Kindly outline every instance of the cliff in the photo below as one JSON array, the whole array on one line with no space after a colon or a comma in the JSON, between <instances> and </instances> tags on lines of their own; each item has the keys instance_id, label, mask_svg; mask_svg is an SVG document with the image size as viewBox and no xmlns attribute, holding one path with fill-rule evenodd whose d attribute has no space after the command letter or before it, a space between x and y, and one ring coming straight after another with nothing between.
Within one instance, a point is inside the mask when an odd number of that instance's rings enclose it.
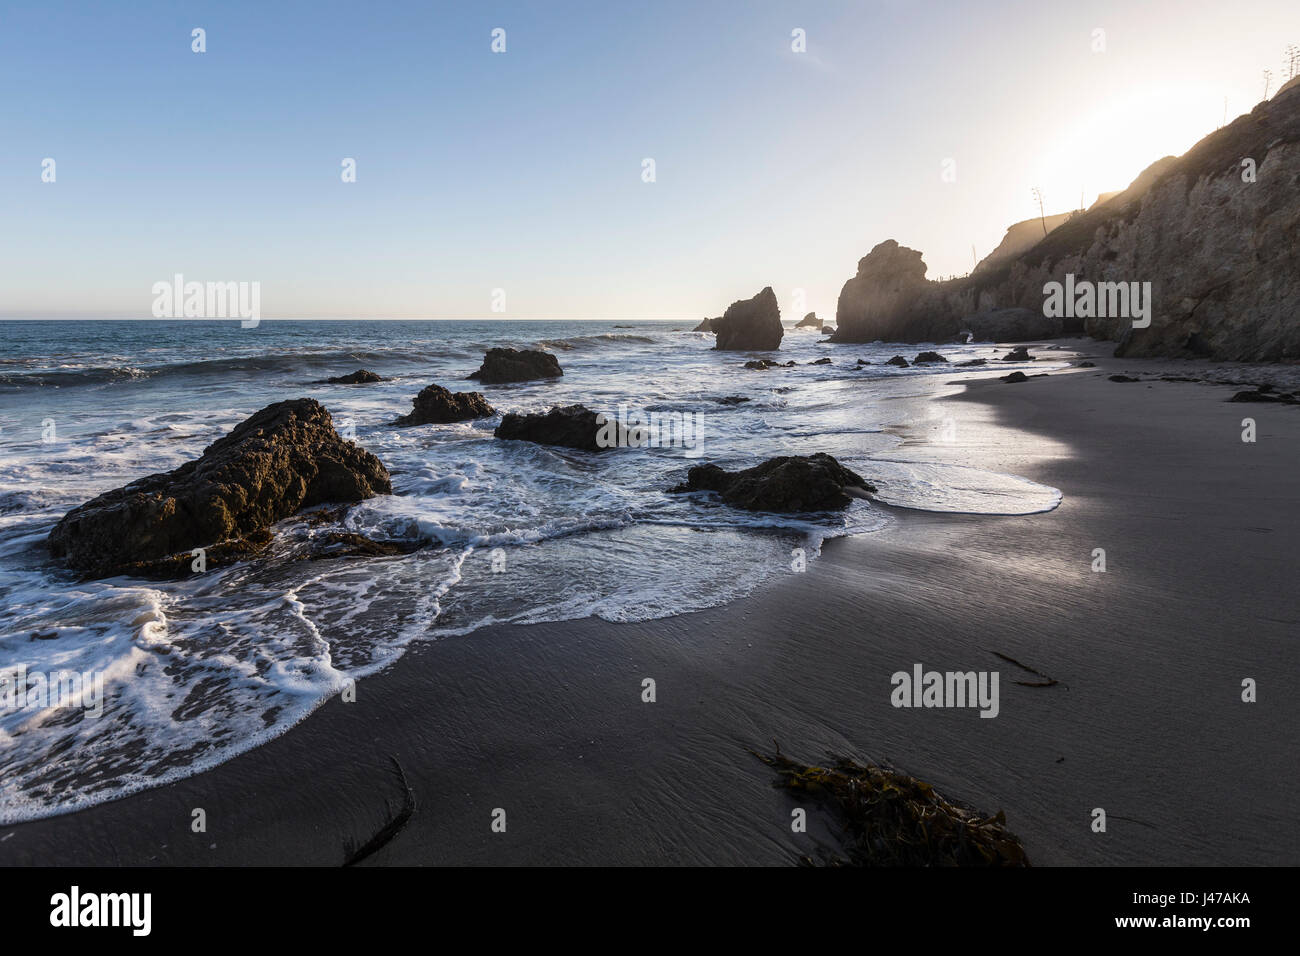
<instances>
[{"instance_id":1,"label":"cliff","mask_svg":"<svg viewBox=\"0 0 1300 956\"><path fill-rule=\"evenodd\" d=\"M1065 319L1060 329L1117 341L1117 354L1130 356L1197 355L1225 360L1264 361L1300 358L1300 86L1292 86L1206 137L1180 158L1166 157L1147 169L1126 191L1071 218L1027 250L967 277L943 282L926 281L920 253L883 242L859 263L858 274L845 283L837 308L835 341L939 342L961 333L975 316L1007 307L1043 313L1044 285L1072 274L1077 282L1151 282L1151 326L1135 330L1129 317ZM1246 159L1254 161L1254 176L1246 175Z\"/></svg>"}]
</instances>

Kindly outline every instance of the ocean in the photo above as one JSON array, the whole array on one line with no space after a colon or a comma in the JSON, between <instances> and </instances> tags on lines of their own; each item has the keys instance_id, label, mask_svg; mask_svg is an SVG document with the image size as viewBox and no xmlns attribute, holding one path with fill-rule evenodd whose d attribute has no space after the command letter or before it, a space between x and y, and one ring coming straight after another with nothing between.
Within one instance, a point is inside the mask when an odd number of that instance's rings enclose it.
<instances>
[{"instance_id":1,"label":"ocean","mask_svg":"<svg viewBox=\"0 0 1300 956\"><path fill-rule=\"evenodd\" d=\"M487 625L596 618L616 622L676 615L731 602L815 559L828 537L887 533L896 518L873 501L855 501L846 511L799 517L741 512L699 496L667 494L695 463L744 468L776 455L828 452L878 486L878 499L892 506L942 512L1025 514L1054 509L1060 492L1020 477L979 471L912 450L942 443L959 424L934 399L964 381L1027 366L996 361L986 368L888 367L890 355L914 356L918 346L823 344L818 333L788 331L779 356L799 365L761 372L742 368L749 354L712 351L713 337L679 321L264 321L250 330L233 320L0 321L0 674L92 674L104 690L93 715L87 687L73 705L49 699L0 707L0 824L61 813L201 771L287 731L321 703L397 660L412 642L469 634ZM51 561L43 541L64 512L104 491L184 463L265 404L303 396L316 398L390 469L395 493L353 506L344 527L375 538L419 540L425 547L401 556L294 561L275 558L313 528L292 519L279 525L269 555L167 582L117 578L83 583ZM391 427L421 388L435 382L454 390L482 390L500 414L580 402L600 412L690 413L700 425L697 447L622 448L594 454L492 438L498 417L447 425ZM561 379L486 387L464 380L493 346L550 349L565 369ZM312 384L360 367L390 379L368 387ZM943 346L950 360L1001 355L988 345Z\"/></svg>"}]
</instances>

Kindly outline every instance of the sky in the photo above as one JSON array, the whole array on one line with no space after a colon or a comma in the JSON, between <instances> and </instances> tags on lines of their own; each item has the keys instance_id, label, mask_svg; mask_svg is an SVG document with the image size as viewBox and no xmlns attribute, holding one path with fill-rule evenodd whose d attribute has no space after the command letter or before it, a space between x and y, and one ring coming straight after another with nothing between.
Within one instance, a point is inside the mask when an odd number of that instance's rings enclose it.
<instances>
[{"instance_id":1,"label":"sky","mask_svg":"<svg viewBox=\"0 0 1300 956\"><path fill-rule=\"evenodd\" d=\"M923 252L932 278L968 272L1012 223L1038 214L1031 190L1041 189L1049 215L1125 186L1153 160L1183 151L1263 98L1266 67L1278 88L1286 45L1300 42L1300 4L1292 0L1134 0L1072 3L885 0L457 3L419 2L3 2L0 24L0 317L149 317L157 281L259 281L263 317L430 318L704 318L771 285L788 320L812 310L831 321L840 288L873 245L889 237ZM194 28L205 30L206 53L192 51ZM356 160L356 182L343 182L343 160ZM43 160L54 159L55 182L42 182ZM505 30L505 53L491 50L496 28Z\"/></svg>"}]
</instances>

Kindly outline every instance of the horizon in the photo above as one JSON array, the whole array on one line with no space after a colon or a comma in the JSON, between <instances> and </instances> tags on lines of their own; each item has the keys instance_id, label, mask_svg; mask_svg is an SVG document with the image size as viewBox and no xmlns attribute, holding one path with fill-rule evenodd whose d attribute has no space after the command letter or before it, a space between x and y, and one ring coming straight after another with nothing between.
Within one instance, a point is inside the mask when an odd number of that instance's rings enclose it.
<instances>
[{"instance_id":1,"label":"horizon","mask_svg":"<svg viewBox=\"0 0 1300 956\"><path fill-rule=\"evenodd\" d=\"M700 10L682 2L630 14L561 3L544 10L509 3L490 13L428 10L412 3L360 14L345 6L145 3L126 11L30 9L13 13L0 49L14 91L0 159L0 200L24 226L0 239L6 291L0 318L148 318L151 284L179 272L201 281L260 282L266 319L700 321L771 285L787 321L810 311L833 323L839 290L871 247L888 238L922 252L931 279L963 274L998 245L1009 225L1039 216L1030 191L1040 187L1048 216L1090 205L1100 194L1125 189L1150 163L1185 150L1263 99L1262 69L1277 72L1284 44L1300 31L1300 12L1278 0L1251 0L1226 13L1211 3L1157 4L1138 9L1103 1L1060 15L1023 2L977 15L949 1L918 7L890 0L866 8L842 1L816 7L762 2ZM492 29L506 29L506 51L492 53ZM205 53L191 51L193 27L205 29ZM41 182L43 159L56 161L56 181ZM340 179L345 159L356 160L356 182ZM495 290L505 290L506 312L491 311ZM642 181L645 158L655 159L654 182ZM943 122L916 122L930 110Z\"/></svg>"}]
</instances>

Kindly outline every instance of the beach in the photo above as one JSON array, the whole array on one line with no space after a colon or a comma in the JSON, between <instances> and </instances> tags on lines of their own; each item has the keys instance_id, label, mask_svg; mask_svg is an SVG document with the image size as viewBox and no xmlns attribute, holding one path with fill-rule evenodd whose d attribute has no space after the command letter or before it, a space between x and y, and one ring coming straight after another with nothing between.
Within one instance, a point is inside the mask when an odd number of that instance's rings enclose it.
<instances>
[{"instance_id":1,"label":"beach","mask_svg":"<svg viewBox=\"0 0 1300 956\"><path fill-rule=\"evenodd\" d=\"M751 751L773 749L810 762L832 752L889 764L988 814L1001 810L1034 864L1294 864L1300 847L1288 805L1300 779L1293 738L1300 708L1283 679L1300 672L1295 548L1300 522L1294 466L1300 407L1229 402L1234 386L1161 380L1165 376L1284 380L1296 366L1247 367L1110 358L1110 345L1080 341L1063 345L1097 364L1009 385L994 378L936 387L936 395L899 402L940 402L956 422L952 441L936 443L931 427L901 428L902 447L915 457L1019 476L1061 490L1060 506L1037 515L942 514L892 507L887 531L828 539L819 559L728 604L651 620L616 623L598 619L495 626L411 644L396 662L357 683L354 703L332 698L287 732L200 774L82 810L0 829L0 864L341 865L404 806L408 785L414 807L400 830L359 864L787 865L836 845L835 821L810 805L808 833L791 832L792 799ZM891 674L919 665L940 670L1000 671L1001 700L997 718L984 720L976 709L904 709L891 705ZM1245 678L1258 681L1258 703L1241 701ZM1241 441L1246 416L1258 423L1255 443ZM1106 833L1092 830L1094 808L1107 811ZM1093 571L1097 548L1105 550L1106 572ZM642 700L645 679L654 680L655 702ZM192 830L195 809L204 810L205 832ZM894 419L922 423L929 417L913 410ZM504 833L492 829L497 810L504 810Z\"/></svg>"}]
</instances>

